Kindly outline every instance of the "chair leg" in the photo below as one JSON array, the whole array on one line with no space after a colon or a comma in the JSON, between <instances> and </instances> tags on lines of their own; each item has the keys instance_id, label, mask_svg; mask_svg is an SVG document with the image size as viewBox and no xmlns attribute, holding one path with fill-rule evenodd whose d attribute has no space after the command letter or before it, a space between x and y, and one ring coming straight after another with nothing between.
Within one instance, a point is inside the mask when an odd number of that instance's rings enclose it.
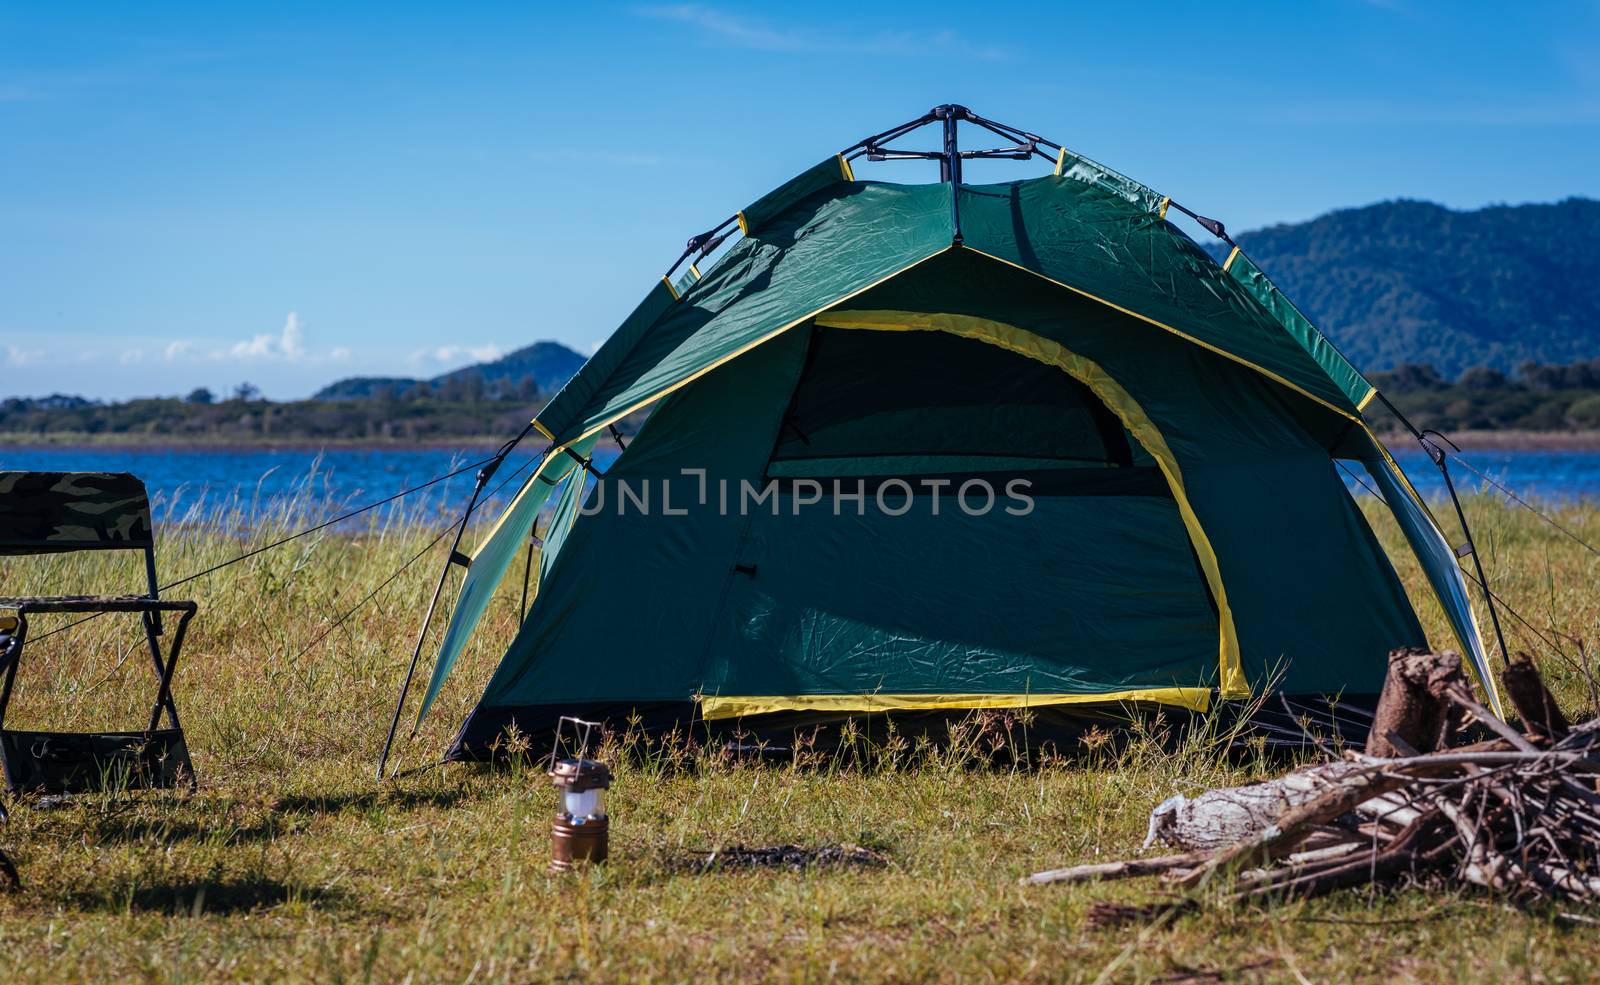
<instances>
[{"instance_id":1,"label":"chair leg","mask_svg":"<svg viewBox=\"0 0 1600 985\"><path fill-rule=\"evenodd\" d=\"M182 635L174 637L174 644L167 659L163 660L158 635L161 627L153 621L152 613L143 613L143 619L147 643L158 681L158 694L166 694L165 701L158 698L157 713L153 716L150 728L154 730L159 724L159 711L165 709L171 728L182 731L175 705L170 695L170 685L171 664L175 661ZM186 618L180 617L180 622L187 622Z\"/></svg>"},{"instance_id":2,"label":"chair leg","mask_svg":"<svg viewBox=\"0 0 1600 985\"><path fill-rule=\"evenodd\" d=\"M151 636L152 654L159 672L159 683L157 697L150 717L149 732L158 729L162 710L166 711L173 728L181 732L174 701L171 696L171 682L190 620L194 614L191 610L180 614L178 626L173 638L170 650L164 663L159 656L159 650Z\"/></svg>"},{"instance_id":3,"label":"chair leg","mask_svg":"<svg viewBox=\"0 0 1600 985\"><path fill-rule=\"evenodd\" d=\"M0 686L0 728L2 728L13 690L15 678L27 632L26 616L19 616L18 625L4 653L0 653L0 660L4 660L4 679Z\"/></svg>"}]
</instances>

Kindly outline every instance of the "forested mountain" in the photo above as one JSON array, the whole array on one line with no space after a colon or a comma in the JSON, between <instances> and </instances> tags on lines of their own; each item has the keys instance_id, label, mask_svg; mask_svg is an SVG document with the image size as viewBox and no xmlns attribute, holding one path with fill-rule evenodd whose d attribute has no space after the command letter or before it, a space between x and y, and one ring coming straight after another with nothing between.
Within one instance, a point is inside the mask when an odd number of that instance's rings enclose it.
<instances>
[{"instance_id":1,"label":"forested mountain","mask_svg":"<svg viewBox=\"0 0 1600 985\"><path fill-rule=\"evenodd\" d=\"M1239 244L1299 307L1364 371L1388 370L1405 363L1429 364L1449 378L1477 365L1510 372L1526 362L1577 363L1600 356L1600 201L1575 198L1553 204L1498 206L1459 212L1425 201L1396 201L1337 211L1303 223L1277 225L1236 235Z\"/></svg>"},{"instance_id":2,"label":"forested mountain","mask_svg":"<svg viewBox=\"0 0 1600 985\"><path fill-rule=\"evenodd\" d=\"M469 396L486 392L496 396L520 396L526 399L538 394L551 395L567 382L585 362L584 357L556 341L541 341L522 348L495 360L466 367L426 380L390 377L352 377L335 382L317 392L312 399L319 400L361 399L378 396L401 396L425 383L429 389Z\"/></svg>"}]
</instances>

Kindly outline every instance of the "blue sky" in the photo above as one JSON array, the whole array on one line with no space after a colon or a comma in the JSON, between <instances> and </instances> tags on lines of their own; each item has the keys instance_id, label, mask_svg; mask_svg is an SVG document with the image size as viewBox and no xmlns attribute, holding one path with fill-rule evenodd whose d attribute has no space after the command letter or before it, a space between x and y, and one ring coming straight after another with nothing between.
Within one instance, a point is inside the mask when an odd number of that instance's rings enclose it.
<instances>
[{"instance_id":1,"label":"blue sky","mask_svg":"<svg viewBox=\"0 0 1600 985\"><path fill-rule=\"evenodd\" d=\"M549 337L586 352L606 336L692 235L819 158L947 100L1069 144L1240 230L1396 197L1428 198L1455 207L1600 195L1600 2L1501 4L1412 0L1017 5L928 1L909 5L565 4L10 4L0 7L0 396L61 391L116 398L253 382L276 398L298 397L350 374L429 375ZM863 167L861 176L928 181L915 164ZM1029 176L1040 166L1004 163L968 175L981 180Z\"/></svg>"}]
</instances>

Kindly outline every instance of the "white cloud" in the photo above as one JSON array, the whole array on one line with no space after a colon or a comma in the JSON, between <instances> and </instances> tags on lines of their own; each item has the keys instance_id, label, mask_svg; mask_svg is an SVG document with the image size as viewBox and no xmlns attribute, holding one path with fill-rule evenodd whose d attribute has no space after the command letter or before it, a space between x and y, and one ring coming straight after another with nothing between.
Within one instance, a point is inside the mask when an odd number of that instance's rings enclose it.
<instances>
[{"instance_id":1,"label":"white cloud","mask_svg":"<svg viewBox=\"0 0 1600 985\"><path fill-rule=\"evenodd\" d=\"M491 361L500 357L503 351L494 342L480 345L446 345L417 350L410 355L410 362L415 366L444 365L463 362L477 363Z\"/></svg>"},{"instance_id":2,"label":"white cloud","mask_svg":"<svg viewBox=\"0 0 1600 985\"><path fill-rule=\"evenodd\" d=\"M834 31L820 31L775 25L698 3L638 6L632 11L639 16L690 25L708 39L727 46L760 51L805 53L833 53L890 56L912 56L936 52L987 61L1001 60L1011 56L1001 47L973 44L961 35L951 30L887 33L865 38L853 38Z\"/></svg>"},{"instance_id":3,"label":"white cloud","mask_svg":"<svg viewBox=\"0 0 1600 985\"><path fill-rule=\"evenodd\" d=\"M175 339L157 347L166 363L175 364L195 361L257 363L282 363L312 365L350 360L354 354L349 346L336 346L324 352L315 351L309 346L304 323L296 311L289 311L282 326L277 332L256 333L248 338L230 343L208 340Z\"/></svg>"},{"instance_id":4,"label":"white cloud","mask_svg":"<svg viewBox=\"0 0 1600 985\"><path fill-rule=\"evenodd\" d=\"M8 365L18 367L27 366L40 360L46 355L45 351L40 349L30 349L8 344L5 348L6 361Z\"/></svg>"},{"instance_id":5,"label":"white cloud","mask_svg":"<svg viewBox=\"0 0 1600 985\"><path fill-rule=\"evenodd\" d=\"M119 363L124 366L136 364L142 362L145 357L145 353L141 350L135 349L130 349L122 352L118 359Z\"/></svg>"},{"instance_id":6,"label":"white cloud","mask_svg":"<svg viewBox=\"0 0 1600 985\"><path fill-rule=\"evenodd\" d=\"M212 350L211 356L215 359L229 358L247 360L264 358L272 354L275 337L268 334L259 334L247 341L240 341L225 349Z\"/></svg>"},{"instance_id":7,"label":"white cloud","mask_svg":"<svg viewBox=\"0 0 1600 985\"><path fill-rule=\"evenodd\" d=\"M286 358L293 360L303 357L305 353L304 334L297 313L291 310L287 316L279 341L280 348Z\"/></svg>"},{"instance_id":8,"label":"white cloud","mask_svg":"<svg viewBox=\"0 0 1600 985\"><path fill-rule=\"evenodd\" d=\"M247 340L237 342L225 349L215 349L210 354L212 359L223 359L228 358L248 361L264 359L282 359L293 362L302 359L306 353L304 331L296 312L290 311L282 328L278 333L263 333L255 335Z\"/></svg>"}]
</instances>

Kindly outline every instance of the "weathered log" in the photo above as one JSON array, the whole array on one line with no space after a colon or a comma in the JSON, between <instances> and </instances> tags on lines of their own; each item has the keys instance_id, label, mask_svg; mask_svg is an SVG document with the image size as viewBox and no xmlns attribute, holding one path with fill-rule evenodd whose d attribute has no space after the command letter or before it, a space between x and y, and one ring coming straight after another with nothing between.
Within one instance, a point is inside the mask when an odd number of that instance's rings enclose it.
<instances>
[{"instance_id":1,"label":"weathered log","mask_svg":"<svg viewBox=\"0 0 1600 985\"><path fill-rule=\"evenodd\" d=\"M1262 831L1221 851L1183 880L1185 886L1199 885L1219 871L1245 868L1290 854L1317 825L1350 811L1362 803L1400 787L1406 782L1404 777L1386 773L1368 767L1365 772L1359 771L1347 774L1317 797L1288 810Z\"/></svg>"},{"instance_id":2,"label":"weathered log","mask_svg":"<svg viewBox=\"0 0 1600 985\"><path fill-rule=\"evenodd\" d=\"M1209 858L1209 852L1190 852L1186 853L1105 863L1094 863L1034 873L1019 880L1021 885L1040 885L1059 882L1105 881L1146 876L1199 865Z\"/></svg>"},{"instance_id":3,"label":"weathered log","mask_svg":"<svg viewBox=\"0 0 1600 985\"><path fill-rule=\"evenodd\" d=\"M1591 721L1568 728L1565 737L1537 742L1512 728L1472 698L1457 671L1411 677L1412 690L1479 720L1499 737L1468 746L1390 759L1348 753L1346 762L1309 767L1277 780L1168 800L1151 816L1151 837L1200 845L1185 854L1075 867L1029 877L1024 885L1163 874L1167 884L1193 888L1227 876L1220 899L1239 901L1312 895L1363 883L1403 884L1408 873L1432 872L1457 884L1473 884L1519 901L1550 899L1590 905L1600 901L1600 796L1593 787L1600 770L1600 729ZM1123 908L1130 915L1172 914L1184 906L1199 906L1201 896L1142 910ZM1402 681L1420 664L1441 665L1429 654L1401 654L1427 660L1397 661L1396 678ZM1409 749L1416 734L1397 742Z\"/></svg>"},{"instance_id":4,"label":"weathered log","mask_svg":"<svg viewBox=\"0 0 1600 985\"><path fill-rule=\"evenodd\" d=\"M1522 721L1526 731L1551 742L1564 738L1571 730L1570 724L1546 686L1535 664L1527 653L1519 653L1516 659L1509 663L1502 675L1507 695Z\"/></svg>"},{"instance_id":5,"label":"weathered log","mask_svg":"<svg viewBox=\"0 0 1600 985\"><path fill-rule=\"evenodd\" d=\"M1427 753L1442 748L1449 732L1458 720L1457 714L1443 694L1454 683L1466 687L1459 655L1452 652L1433 653L1415 648L1400 648L1390 653L1388 670L1366 744L1367 754L1383 758L1395 758L1417 752ZM1391 734L1400 738L1399 744L1390 739Z\"/></svg>"},{"instance_id":6,"label":"weathered log","mask_svg":"<svg viewBox=\"0 0 1600 985\"><path fill-rule=\"evenodd\" d=\"M1178 794L1159 804L1150 814L1145 848L1159 841L1175 848L1193 850L1219 848L1234 844L1263 830L1289 809L1318 797L1349 774L1364 769L1358 763L1336 762L1302 769L1274 779L1236 787L1209 790L1192 798Z\"/></svg>"}]
</instances>

